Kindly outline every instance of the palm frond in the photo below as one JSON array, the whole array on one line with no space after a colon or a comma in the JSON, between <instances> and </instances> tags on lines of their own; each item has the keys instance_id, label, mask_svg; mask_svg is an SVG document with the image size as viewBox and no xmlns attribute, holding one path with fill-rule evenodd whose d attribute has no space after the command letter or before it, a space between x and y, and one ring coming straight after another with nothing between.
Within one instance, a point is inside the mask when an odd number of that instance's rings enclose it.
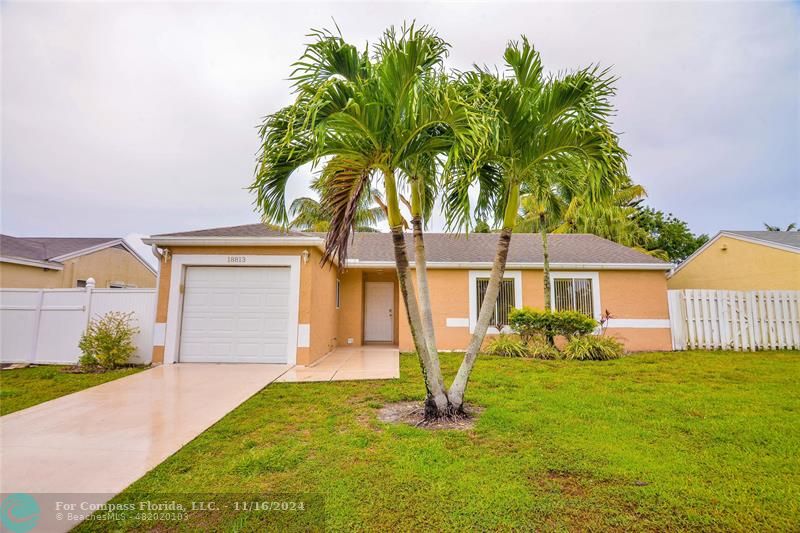
<instances>
[{"instance_id":1,"label":"palm frond","mask_svg":"<svg viewBox=\"0 0 800 533\"><path fill-rule=\"evenodd\" d=\"M330 225L326 239L322 262L327 263L337 260L342 269L347 259L349 242L355 228L359 209L363 204L365 195L369 198L371 173L369 161L364 159L348 158L337 156L327 163L319 182L319 187L323 190L322 205L326 212L330 214Z\"/></svg>"}]
</instances>

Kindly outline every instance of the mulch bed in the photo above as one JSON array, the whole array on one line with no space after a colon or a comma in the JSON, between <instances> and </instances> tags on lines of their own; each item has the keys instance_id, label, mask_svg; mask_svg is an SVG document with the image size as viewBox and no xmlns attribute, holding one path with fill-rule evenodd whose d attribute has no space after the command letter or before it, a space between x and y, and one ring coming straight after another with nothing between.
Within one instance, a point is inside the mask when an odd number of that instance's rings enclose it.
<instances>
[{"instance_id":1,"label":"mulch bed","mask_svg":"<svg viewBox=\"0 0 800 533\"><path fill-rule=\"evenodd\" d=\"M473 428L478 415L484 410L480 407L467 406L465 415L431 421L424 420L424 404L417 401L407 401L388 404L382 407L378 412L379 420L386 423L405 424L426 429L437 430L445 429L454 430L468 430Z\"/></svg>"}]
</instances>

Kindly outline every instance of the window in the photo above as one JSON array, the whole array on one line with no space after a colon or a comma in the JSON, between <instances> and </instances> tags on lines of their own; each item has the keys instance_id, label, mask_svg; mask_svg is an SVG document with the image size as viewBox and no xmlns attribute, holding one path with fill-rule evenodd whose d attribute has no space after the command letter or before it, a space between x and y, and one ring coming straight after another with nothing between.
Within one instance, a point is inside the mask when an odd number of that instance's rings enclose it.
<instances>
[{"instance_id":1,"label":"window","mask_svg":"<svg viewBox=\"0 0 800 533\"><path fill-rule=\"evenodd\" d=\"M591 278L579 278L556 278L552 280L553 284L554 308L559 311L564 310L568 310L577 311L590 317L594 317L594 307L593 286Z\"/></svg>"},{"instance_id":2,"label":"window","mask_svg":"<svg viewBox=\"0 0 800 533\"><path fill-rule=\"evenodd\" d=\"M79 288L85 288L86 286L86 280L83 280L80 279L76 280L76 287Z\"/></svg>"},{"instance_id":3,"label":"window","mask_svg":"<svg viewBox=\"0 0 800 533\"><path fill-rule=\"evenodd\" d=\"M336 309L340 309L340 280L338 279L336 280L335 293L335 301Z\"/></svg>"},{"instance_id":4,"label":"window","mask_svg":"<svg viewBox=\"0 0 800 533\"><path fill-rule=\"evenodd\" d=\"M490 321L490 325L495 327L508 325L509 321L508 319L509 311L516 307L514 279L503 278L494 311ZM480 313L480 309L483 303L489 280L488 278L478 278L476 281L477 299L476 318Z\"/></svg>"}]
</instances>

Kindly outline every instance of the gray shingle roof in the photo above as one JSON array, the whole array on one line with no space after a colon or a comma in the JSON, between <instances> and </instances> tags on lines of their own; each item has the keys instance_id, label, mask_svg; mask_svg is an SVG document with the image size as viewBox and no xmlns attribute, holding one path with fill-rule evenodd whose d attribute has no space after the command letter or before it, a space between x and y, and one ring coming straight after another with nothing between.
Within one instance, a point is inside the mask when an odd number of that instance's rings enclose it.
<instances>
[{"instance_id":1,"label":"gray shingle roof","mask_svg":"<svg viewBox=\"0 0 800 533\"><path fill-rule=\"evenodd\" d=\"M721 233L733 234L748 238L761 240L795 248L800 249L800 231L737 231L723 230Z\"/></svg>"},{"instance_id":2,"label":"gray shingle roof","mask_svg":"<svg viewBox=\"0 0 800 533\"><path fill-rule=\"evenodd\" d=\"M119 238L63 238L41 237L15 237L7 235L0 235L0 255L38 261L47 261L60 256L76 252L81 250L113 241L119 240Z\"/></svg>"},{"instance_id":3,"label":"gray shingle roof","mask_svg":"<svg viewBox=\"0 0 800 533\"><path fill-rule=\"evenodd\" d=\"M153 235L152 238L165 237L274 237L291 236L298 237L307 236L310 234L293 231L286 231L279 229L271 228L263 224L249 224L243 225L214 228L165 234Z\"/></svg>"},{"instance_id":4,"label":"gray shingle roof","mask_svg":"<svg viewBox=\"0 0 800 533\"><path fill-rule=\"evenodd\" d=\"M549 238L551 263L651 264L669 266L664 261L613 242L590 234L551 234ZM480 234L458 235L439 233L426 233L425 238L428 263L489 263L493 262L497 241L497 234ZM349 252L349 259L364 262L394 262L392 241L388 233L356 233ZM152 236L156 240L160 237L291 237L314 236L324 238L324 234L317 233L283 232L269 228L262 224L248 225ZM540 236L536 234L520 234L513 234L508 259L509 263L539 263L543 261ZM413 239L408 233L407 240L409 257L413 260Z\"/></svg>"},{"instance_id":5,"label":"gray shingle roof","mask_svg":"<svg viewBox=\"0 0 800 533\"><path fill-rule=\"evenodd\" d=\"M588 234L551 234L548 239L551 263L635 263L664 264L661 260L599 237ZM425 234L427 261L433 263L491 263L495 255L498 236L494 234L480 234L458 235L438 233ZM363 261L394 261L392 242L387 234L358 233L355 237L350 249L350 257ZM519 233L512 236L508 259L509 263L543 263L541 237L537 234ZM414 254L412 238L409 234L407 241L409 257L413 258Z\"/></svg>"}]
</instances>

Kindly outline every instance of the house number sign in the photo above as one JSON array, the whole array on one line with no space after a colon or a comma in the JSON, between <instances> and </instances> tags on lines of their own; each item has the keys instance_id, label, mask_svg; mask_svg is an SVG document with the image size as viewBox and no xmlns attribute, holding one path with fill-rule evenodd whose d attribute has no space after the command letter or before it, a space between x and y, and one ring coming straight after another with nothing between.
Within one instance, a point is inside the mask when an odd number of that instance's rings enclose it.
<instances>
[{"instance_id":1,"label":"house number sign","mask_svg":"<svg viewBox=\"0 0 800 533\"><path fill-rule=\"evenodd\" d=\"M228 256L227 258L227 262L230 263L237 264L241 264L246 263L246 256Z\"/></svg>"}]
</instances>

